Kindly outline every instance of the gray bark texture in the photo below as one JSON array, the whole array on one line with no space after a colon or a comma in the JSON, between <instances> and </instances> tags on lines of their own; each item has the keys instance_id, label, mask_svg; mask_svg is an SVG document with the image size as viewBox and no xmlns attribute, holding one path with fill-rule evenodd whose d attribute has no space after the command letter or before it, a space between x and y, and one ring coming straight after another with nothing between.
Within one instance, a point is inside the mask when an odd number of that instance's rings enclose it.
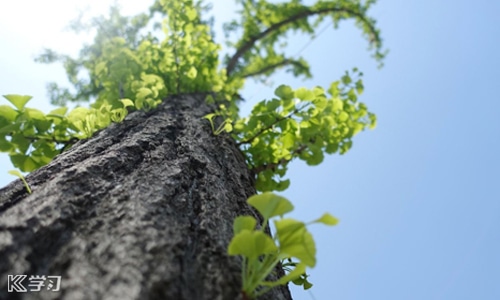
<instances>
[{"instance_id":1,"label":"gray bark texture","mask_svg":"<svg viewBox=\"0 0 500 300\"><path fill-rule=\"evenodd\" d=\"M241 153L232 139L224 134L214 136L207 120L201 118L214 110L204 102L204 95L193 94L168 98L156 109L149 112L132 112L121 124L113 124L89 139L80 141L67 151L55 158L50 164L31 173L26 178L33 191L28 195L21 181L17 180L0 190L0 299L208 299L241 299L240 258L226 255L226 249L232 237L232 222L237 215L257 215L246 203L246 199L255 193L252 176ZM7 276L17 274L62 276L60 292L48 291L20 293L7 293ZM288 287L279 287L264 295L260 299L291 299Z\"/></svg>"}]
</instances>

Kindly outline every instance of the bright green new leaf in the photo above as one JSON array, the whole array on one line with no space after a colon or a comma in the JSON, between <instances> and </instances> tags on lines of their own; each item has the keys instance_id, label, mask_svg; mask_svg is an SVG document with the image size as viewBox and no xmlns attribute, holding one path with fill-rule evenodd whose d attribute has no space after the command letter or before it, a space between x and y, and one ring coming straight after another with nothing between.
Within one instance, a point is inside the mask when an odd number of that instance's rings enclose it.
<instances>
[{"instance_id":1,"label":"bright green new leaf","mask_svg":"<svg viewBox=\"0 0 500 300\"><path fill-rule=\"evenodd\" d=\"M291 87L287 85L280 85L279 87L275 89L275 95L285 100L291 99L294 97L294 93Z\"/></svg>"},{"instance_id":2,"label":"bright green new leaf","mask_svg":"<svg viewBox=\"0 0 500 300\"><path fill-rule=\"evenodd\" d=\"M329 213L325 213L319 218L311 222L312 223L322 223L326 225L333 226L338 224L339 220L330 214Z\"/></svg>"},{"instance_id":3,"label":"bright green new leaf","mask_svg":"<svg viewBox=\"0 0 500 300\"><path fill-rule=\"evenodd\" d=\"M41 111L37 109L31 108L25 108L25 111L27 115L30 119L39 120L46 120L46 118L45 114Z\"/></svg>"},{"instance_id":4,"label":"bright green new leaf","mask_svg":"<svg viewBox=\"0 0 500 300\"><path fill-rule=\"evenodd\" d=\"M257 223L256 219L254 217L250 216L239 216L234 220L233 227L233 232L235 236L237 234L244 230L248 230L250 231L254 230Z\"/></svg>"},{"instance_id":5,"label":"bright green new leaf","mask_svg":"<svg viewBox=\"0 0 500 300\"><path fill-rule=\"evenodd\" d=\"M23 175L17 170L9 170L8 173L12 175L17 177L22 180L25 187L28 193L31 194L32 192L30 187L26 181Z\"/></svg>"},{"instance_id":6,"label":"bright green new leaf","mask_svg":"<svg viewBox=\"0 0 500 300\"><path fill-rule=\"evenodd\" d=\"M129 99L125 98L124 99L120 99L120 102L122 102L125 108L131 106L133 107L134 105L133 101Z\"/></svg>"},{"instance_id":7,"label":"bright green new leaf","mask_svg":"<svg viewBox=\"0 0 500 300\"><path fill-rule=\"evenodd\" d=\"M315 259L316 251L315 244L311 234L307 230L304 223L296 220L287 218L288 219L275 220L274 222L276 230L276 234L278 238L280 247L280 258L295 257L305 264L310 267L314 267L316 263L316 257Z\"/></svg>"},{"instance_id":8,"label":"bright green new leaf","mask_svg":"<svg viewBox=\"0 0 500 300\"><path fill-rule=\"evenodd\" d=\"M110 112L111 113L110 120L116 123L123 121L123 119L127 116L128 112L125 108L120 108L122 109L115 109ZM105 123L104 121L103 123Z\"/></svg>"},{"instance_id":9,"label":"bright green new leaf","mask_svg":"<svg viewBox=\"0 0 500 300\"><path fill-rule=\"evenodd\" d=\"M195 9L194 8L186 7L186 9L185 13L189 20L190 21L192 21L197 17L197 13Z\"/></svg>"},{"instance_id":10,"label":"bright green new leaf","mask_svg":"<svg viewBox=\"0 0 500 300\"><path fill-rule=\"evenodd\" d=\"M58 108L53 110L48 113L48 115L55 116L63 116L67 113L68 107L60 107Z\"/></svg>"},{"instance_id":11,"label":"bright green new leaf","mask_svg":"<svg viewBox=\"0 0 500 300\"><path fill-rule=\"evenodd\" d=\"M344 122L347 121L348 117L349 119L349 114L344 111L343 111L339 114L338 118L340 122Z\"/></svg>"},{"instance_id":12,"label":"bright green new leaf","mask_svg":"<svg viewBox=\"0 0 500 300\"><path fill-rule=\"evenodd\" d=\"M5 98L14 105L17 109L21 111L29 100L33 97L32 96L24 95L8 94L10 95L3 95L4 99Z\"/></svg>"},{"instance_id":13,"label":"bright green new leaf","mask_svg":"<svg viewBox=\"0 0 500 300\"><path fill-rule=\"evenodd\" d=\"M235 235L230 243L228 247L228 255L241 255L250 259L255 259L262 255L267 254L276 253L278 249L274 243L273 239L262 231L257 231L243 230Z\"/></svg>"},{"instance_id":14,"label":"bright green new leaf","mask_svg":"<svg viewBox=\"0 0 500 300\"><path fill-rule=\"evenodd\" d=\"M140 88L136 94L137 99L142 99L142 100L146 99L146 97L150 96L153 92L148 88Z\"/></svg>"},{"instance_id":15,"label":"bright green new leaf","mask_svg":"<svg viewBox=\"0 0 500 300\"><path fill-rule=\"evenodd\" d=\"M295 96L300 99L304 101L309 101L314 100L315 97L314 92L308 89L304 88L300 88L295 91Z\"/></svg>"},{"instance_id":16,"label":"bright green new leaf","mask_svg":"<svg viewBox=\"0 0 500 300\"><path fill-rule=\"evenodd\" d=\"M226 122L224 125L224 130L229 133L233 130L233 127L231 123L230 122Z\"/></svg>"},{"instance_id":17,"label":"bright green new leaf","mask_svg":"<svg viewBox=\"0 0 500 300\"><path fill-rule=\"evenodd\" d=\"M11 107L7 105L1 105L0 108L0 118L2 117L6 119L8 121L13 122L16 118L19 113Z\"/></svg>"},{"instance_id":18,"label":"bright green new leaf","mask_svg":"<svg viewBox=\"0 0 500 300\"><path fill-rule=\"evenodd\" d=\"M282 197L270 192L266 192L261 194L252 196L247 200L248 203L258 210L263 217L268 220L275 216L281 216L288 212L293 211L293 205L286 198Z\"/></svg>"},{"instance_id":19,"label":"bright green new leaf","mask_svg":"<svg viewBox=\"0 0 500 300\"><path fill-rule=\"evenodd\" d=\"M192 79L196 78L197 74L197 69L193 66L192 66L187 73L187 77L191 79Z\"/></svg>"}]
</instances>

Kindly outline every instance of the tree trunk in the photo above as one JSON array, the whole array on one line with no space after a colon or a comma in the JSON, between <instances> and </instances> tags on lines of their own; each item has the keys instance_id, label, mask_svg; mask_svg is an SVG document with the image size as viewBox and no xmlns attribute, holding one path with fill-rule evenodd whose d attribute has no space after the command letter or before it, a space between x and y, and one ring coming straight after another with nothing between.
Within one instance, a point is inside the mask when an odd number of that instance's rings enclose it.
<instances>
[{"instance_id":1,"label":"tree trunk","mask_svg":"<svg viewBox=\"0 0 500 300\"><path fill-rule=\"evenodd\" d=\"M224 134L214 136L208 122L200 118L213 110L203 101L204 95L185 95L168 99L152 112L132 112L121 124L113 124L90 139L80 141L69 150L55 158L50 164L28 175L27 180L34 193L28 195L20 179L0 190L0 299L208 299L241 299L240 258L226 255L227 246L232 236L232 221L238 214L257 215L244 201L254 193L253 178L246 165L244 158L232 139ZM7 286L8 275L28 275L22 283L27 288L30 275L61 276L60 291L47 290L45 286L41 292L9 293ZM291 299L288 288L283 286L268 293L261 299Z\"/></svg>"}]
</instances>

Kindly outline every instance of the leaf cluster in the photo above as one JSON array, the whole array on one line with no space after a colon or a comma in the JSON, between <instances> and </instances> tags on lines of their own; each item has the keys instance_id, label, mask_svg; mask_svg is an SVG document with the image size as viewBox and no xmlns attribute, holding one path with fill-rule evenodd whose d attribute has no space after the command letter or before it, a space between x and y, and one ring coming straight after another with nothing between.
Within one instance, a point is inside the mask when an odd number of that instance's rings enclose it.
<instances>
[{"instance_id":1,"label":"leaf cluster","mask_svg":"<svg viewBox=\"0 0 500 300\"><path fill-rule=\"evenodd\" d=\"M242 257L242 293L248 298L253 299L265 293L275 286L282 285L292 282L302 286L306 289L313 285L307 281L306 268L316 266L316 249L314 240L311 234L307 229L307 225L318 223L332 226L339 222L336 218L327 213L312 222L306 223L290 218L283 218L285 214L293 210L293 205L286 198L267 192L249 198L247 202L259 212L264 220L261 227L257 227L257 220L251 216L238 216L234 221L233 229L234 236L228 247L228 254L233 255L238 255ZM285 268L289 273L275 281L268 281L269 276L280 262L284 262ZM276 232L273 238L265 233L268 220L279 216L281 218L273 220ZM296 258L296 262L291 260Z\"/></svg>"},{"instance_id":2,"label":"leaf cluster","mask_svg":"<svg viewBox=\"0 0 500 300\"><path fill-rule=\"evenodd\" d=\"M293 90L290 86L284 85L279 86L275 91L276 98L259 102L253 109L249 117L238 119L234 124L233 136L241 146L249 164L257 176L256 188L261 191L283 190L287 188L290 180L280 180L286 173L288 163L295 158L303 160L309 165L318 165L324 160L324 153L330 154L337 153L344 154L351 148L353 136L368 127L373 128L376 122L376 116L369 112L365 104L358 101L358 97L363 91L363 84L360 78L362 74L353 69L355 80L347 71L340 81L333 82L327 91L320 87L316 87L312 89L300 88Z\"/></svg>"},{"instance_id":3,"label":"leaf cluster","mask_svg":"<svg viewBox=\"0 0 500 300\"><path fill-rule=\"evenodd\" d=\"M53 110L46 114L37 109L25 107L26 103L33 97L20 95L3 95L12 105L0 105L0 151L7 152L14 166L24 172L29 172L47 164L60 152L80 139L91 137L98 130L107 127L112 122L121 122L128 113L126 107L134 104L129 100L123 99L119 102L121 106L113 109L108 103L98 108L90 108L78 107L68 112L68 107L61 107Z\"/></svg>"}]
</instances>

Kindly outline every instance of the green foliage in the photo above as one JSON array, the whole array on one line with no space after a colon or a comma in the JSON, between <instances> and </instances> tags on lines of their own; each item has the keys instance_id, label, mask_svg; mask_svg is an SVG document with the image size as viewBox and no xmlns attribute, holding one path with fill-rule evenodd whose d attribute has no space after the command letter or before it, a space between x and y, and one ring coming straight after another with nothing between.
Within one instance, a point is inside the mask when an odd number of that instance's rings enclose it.
<instances>
[{"instance_id":1,"label":"green foliage","mask_svg":"<svg viewBox=\"0 0 500 300\"><path fill-rule=\"evenodd\" d=\"M327 92L319 86L312 89L301 88L294 90L290 86L282 85L275 90L276 99L262 101L254 107L250 116L236 121L234 127L233 136L242 147L250 165L257 175L256 188L261 191L284 190L289 186L289 180L280 180L286 173L288 163L295 158L303 160L309 165L318 165L323 161L324 153L332 154L338 152L342 154L346 153L352 145L352 137L363 129L375 126L375 116L368 111L366 105L357 101L359 95L362 91L362 81L358 77L362 75L354 69L353 73L357 77L353 80L347 72L340 81L333 82Z\"/></svg>"},{"instance_id":2,"label":"green foliage","mask_svg":"<svg viewBox=\"0 0 500 300\"><path fill-rule=\"evenodd\" d=\"M106 127L112 122L118 122L124 119L128 112L126 108L134 104L129 100L121 99L119 107L113 108L110 104L105 104L98 108L88 108L78 107L67 113L67 108L63 107L53 110L46 114L39 110L25 107L25 105L31 98L30 96L12 95L4 95L3 97L13 104L14 108L7 105L0 105L0 150L8 153L14 166L24 172L29 172L49 163L52 159L64 149L78 140L90 137L98 130Z\"/></svg>"},{"instance_id":3,"label":"green foliage","mask_svg":"<svg viewBox=\"0 0 500 300\"><path fill-rule=\"evenodd\" d=\"M313 285L307 281L306 267L315 267L316 261L316 251L314 239L307 229L308 224L319 223L327 225L336 225L339 221L334 217L327 214L307 224L291 218L282 218L285 214L293 210L293 206L286 198L267 192L249 198L247 202L259 212L264 220L261 227L257 227L257 220L251 216L238 216L234 221L233 230L234 236L228 247L228 254L241 256L243 261L242 270L242 293L248 298L253 299L265 293L273 287L291 282L307 289ZM269 276L280 262L288 273L275 281L269 281ZM265 233L269 219L280 216L280 219L274 219L274 225L276 229L276 233L273 238ZM293 257L298 261L292 261Z\"/></svg>"},{"instance_id":4,"label":"green foliage","mask_svg":"<svg viewBox=\"0 0 500 300\"><path fill-rule=\"evenodd\" d=\"M375 59L381 63L386 53L382 49L382 44L379 31L375 26L375 20L367 16L366 12L376 2L372 0L364 1L350 0L318 1L312 5L303 5L300 0L295 0L278 3L262 0L237 0L242 6L239 21L235 20L225 25L226 34L243 32L237 41L227 43L238 50L233 56L226 56L227 74L236 77L269 76L280 67L288 67L288 71L292 72L295 77L300 75L311 77L309 66L303 58L289 57L279 50L286 47L287 33L291 31L304 33L314 37L317 27L327 18L331 19L333 26L337 27L340 21L348 19L353 19L364 35L370 42L371 48L375 50L373 55Z\"/></svg>"}]
</instances>

